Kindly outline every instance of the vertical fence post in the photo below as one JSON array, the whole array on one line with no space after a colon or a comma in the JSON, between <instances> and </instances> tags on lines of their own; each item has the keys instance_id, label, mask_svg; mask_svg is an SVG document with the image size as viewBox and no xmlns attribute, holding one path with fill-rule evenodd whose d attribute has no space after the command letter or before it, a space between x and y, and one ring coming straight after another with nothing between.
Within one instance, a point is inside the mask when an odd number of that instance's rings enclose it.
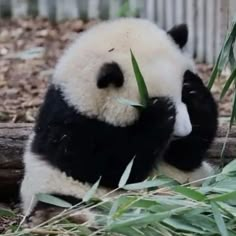
<instances>
[{"instance_id":1,"label":"vertical fence post","mask_svg":"<svg viewBox=\"0 0 236 236\"><path fill-rule=\"evenodd\" d=\"M165 0L166 2L165 13L166 11L165 16L166 28L167 30L171 28L175 23L174 20L175 22L175 5L178 4L176 1L169 0Z\"/></svg>"},{"instance_id":2,"label":"vertical fence post","mask_svg":"<svg viewBox=\"0 0 236 236\"><path fill-rule=\"evenodd\" d=\"M155 19L155 0L149 0L148 2L147 0L146 7L146 14L148 19L152 21L156 20Z\"/></svg>"},{"instance_id":3,"label":"vertical fence post","mask_svg":"<svg viewBox=\"0 0 236 236\"><path fill-rule=\"evenodd\" d=\"M185 3L184 5L184 0L179 0L176 2L175 11L176 11L175 16L175 24L185 23L184 16L184 9Z\"/></svg>"},{"instance_id":4,"label":"vertical fence post","mask_svg":"<svg viewBox=\"0 0 236 236\"><path fill-rule=\"evenodd\" d=\"M18 17L26 17L28 14L28 3L30 3L26 0L11 0L12 8L12 13L13 17L17 18Z\"/></svg>"},{"instance_id":5,"label":"vertical fence post","mask_svg":"<svg viewBox=\"0 0 236 236\"><path fill-rule=\"evenodd\" d=\"M229 3L229 19L231 23L233 19L236 18L236 1L234 0L230 0Z\"/></svg>"},{"instance_id":6,"label":"vertical fence post","mask_svg":"<svg viewBox=\"0 0 236 236\"><path fill-rule=\"evenodd\" d=\"M196 46L195 44L196 50L196 58L198 62L203 62L205 59L205 23L206 25L205 15L206 15L204 10L202 10L206 8L206 1L204 0L199 0L197 1L196 18L196 31L195 38Z\"/></svg>"},{"instance_id":7,"label":"vertical fence post","mask_svg":"<svg viewBox=\"0 0 236 236\"><path fill-rule=\"evenodd\" d=\"M78 18L79 14L78 4L77 0L56 0L56 18L58 21L66 19L73 19Z\"/></svg>"},{"instance_id":8,"label":"vertical fence post","mask_svg":"<svg viewBox=\"0 0 236 236\"><path fill-rule=\"evenodd\" d=\"M194 0L187 0L186 3L186 21L189 27L189 38L187 46L188 52L189 52L191 56L193 56L195 51L195 42L194 35L196 31L195 28L195 7L196 1Z\"/></svg>"},{"instance_id":9,"label":"vertical fence post","mask_svg":"<svg viewBox=\"0 0 236 236\"><path fill-rule=\"evenodd\" d=\"M0 17L4 18L6 17L10 17L11 13L11 7L10 3L12 3L8 0L1 0L0 3Z\"/></svg>"},{"instance_id":10,"label":"vertical fence post","mask_svg":"<svg viewBox=\"0 0 236 236\"><path fill-rule=\"evenodd\" d=\"M38 3L38 9L39 15L43 17L48 17L49 19L49 11L50 13L49 8L48 0L39 0Z\"/></svg>"},{"instance_id":11,"label":"vertical fence post","mask_svg":"<svg viewBox=\"0 0 236 236\"><path fill-rule=\"evenodd\" d=\"M161 28L165 28L165 0L157 0L156 10L157 18L157 22L158 24Z\"/></svg>"},{"instance_id":12,"label":"vertical fence post","mask_svg":"<svg viewBox=\"0 0 236 236\"><path fill-rule=\"evenodd\" d=\"M205 29L206 37L206 44L207 46L205 47L206 61L211 64L215 63L214 62L215 43L215 21L214 17L216 13L215 8L215 4L216 4L215 0L207 0L206 3L206 7L207 11L206 18L205 26L206 30Z\"/></svg>"},{"instance_id":13,"label":"vertical fence post","mask_svg":"<svg viewBox=\"0 0 236 236\"><path fill-rule=\"evenodd\" d=\"M228 27L229 21L229 10L231 6L230 5L230 1L228 0L219 0L218 4L218 8L219 14L217 14L221 17L217 17L217 27L216 44L216 56L219 53L223 44L223 42L225 38Z\"/></svg>"},{"instance_id":14,"label":"vertical fence post","mask_svg":"<svg viewBox=\"0 0 236 236\"><path fill-rule=\"evenodd\" d=\"M134 16L138 16L139 15L139 11L137 1L140 1L138 0L129 0L129 4L130 10L133 14L134 12ZM155 12L155 9L154 10Z\"/></svg>"},{"instance_id":15,"label":"vertical fence post","mask_svg":"<svg viewBox=\"0 0 236 236\"><path fill-rule=\"evenodd\" d=\"M120 10L121 4L122 4L121 0L110 0L109 3L109 18L113 19L118 18L118 14Z\"/></svg>"},{"instance_id":16,"label":"vertical fence post","mask_svg":"<svg viewBox=\"0 0 236 236\"><path fill-rule=\"evenodd\" d=\"M88 18L91 19L95 19L99 18L99 5L100 1L98 0L88 0Z\"/></svg>"}]
</instances>

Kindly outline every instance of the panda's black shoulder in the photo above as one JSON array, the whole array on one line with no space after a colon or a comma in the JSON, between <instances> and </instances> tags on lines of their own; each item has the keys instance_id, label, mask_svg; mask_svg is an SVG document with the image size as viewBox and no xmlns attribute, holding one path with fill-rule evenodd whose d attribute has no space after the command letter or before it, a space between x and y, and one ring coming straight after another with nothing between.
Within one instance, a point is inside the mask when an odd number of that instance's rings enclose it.
<instances>
[{"instance_id":1,"label":"panda's black shoulder","mask_svg":"<svg viewBox=\"0 0 236 236\"><path fill-rule=\"evenodd\" d=\"M72 119L77 117L77 113L76 113L75 109L66 102L63 94L62 93L61 89L52 84L53 85L50 85L47 91L45 96L44 101L39 111L38 117L36 123L36 129L49 124L53 122L54 123L64 121L64 123L68 122ZM65 120L65 119L69 119L70 120Z\"/></svg>"},{"instance_id":2,"label":"panda's black shoulder","mask_svg":"<svg viewBox=\"0 0 236 236\"><path fill-rule=\"evenodd\" d=\"M46 93L43 103L40 108L34 129L35 135L32 144L32 151L39 154L44 154L49 152L51 148L53 148L54 144L56 145L63 136L68 135L68 130L73 130L71 127L76 125L83 117L78 114L73 107L68 104L65 99L60 88L59 88L54 85L50 85Z\"/></svg>"}]
</instances>

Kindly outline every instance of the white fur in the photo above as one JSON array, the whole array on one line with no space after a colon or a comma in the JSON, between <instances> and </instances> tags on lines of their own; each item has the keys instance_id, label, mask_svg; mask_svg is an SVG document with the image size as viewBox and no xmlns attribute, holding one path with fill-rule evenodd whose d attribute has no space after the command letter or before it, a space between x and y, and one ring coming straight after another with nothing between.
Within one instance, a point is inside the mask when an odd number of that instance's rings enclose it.
<instances>
[{"instance_id":1,"label":"white fur","mask_svg":"<svg viewBox=\"0 0 236 236\"><path fill-rule=\"evenodd\" d=\"M83 33L65 52L57 64L53 78L53 83L61 87L65 97L69 104L73 105L77 110L90 117L96 116L99 119L117 126L125 126L132 123L139 117L135 108L117 102L117 98L124 98L129 99L135 102L140 102L139 94L132 66L130 51L131 48L138 62L145 80L150 96L170 96L174 101L177 106L181 105L181 98L183 77L185 70L194 70L192 60L183 54L182 52L165 31L149 21L142 19L125 18L102 23ZM112 87L105 89L98 89L96 85L96 78L99 70L103 64L113 62L118 63L124 74L125 80L125 84L119 89ZM181 121L177 121L176 130L176 135L182 136L182 133L188 134L190 121L187 122L188 126L186 126L186 120L190 118L186 115L176 117Z\"/></svg>"},{"instance_id":2,"label":"white fur","mask_svg":"<svg viewBox=\"0 0 236 236\"><path fill-rule=\"evenodd\" d=\"M192 129L192 125L190 121L190 118L188 113L187 108L185 104L181 102L180 104L176 105L176 120L174 130L174 135L177 136L182 137L186 136L191 133Z\"/></svg>"},{"instance_id":3,"label":"white fur","mask_svg":"<svg viewBox=\"0 0 236 236\"><path fill-rule=\"evenodd\" d=\"M192 183L193 186L198 186L202 184L205 178L206 178L213 175L214 173L214 171L210 164L206 163L208 162L203 162L201 166L197 169L193 171L189 172L185 172L178 169L173 166L170 165L163 161L159 163L157 168L159 173L174 179L180 183L182 184L187 183Z\"/></svg>"}]
</instances>

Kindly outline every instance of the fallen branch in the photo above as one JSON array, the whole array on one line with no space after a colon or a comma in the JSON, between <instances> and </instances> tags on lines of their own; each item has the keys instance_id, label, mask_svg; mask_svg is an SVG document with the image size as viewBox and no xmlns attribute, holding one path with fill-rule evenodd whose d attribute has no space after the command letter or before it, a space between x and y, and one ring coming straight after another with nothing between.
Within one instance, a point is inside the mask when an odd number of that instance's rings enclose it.
<instances>
[{"instance_id":1,"label":"fallen branch","mask_svg":"<svg viewBox=\"0 0 236 236\"><path fill-rule=\"evenodd\" d=\"M13 197L17 195L20 181L21 181L23 174L23 170L22 155L24 146L26 141L29 134L32 129L32 124L22 124L0 123L0 200L5 199L11 196ZM219 164L222 150L226 141L226 144L224 150L224 161L226 162L235 157L236 153L236 126L233 126L227 138L228 125L225 123L221 123L216 138L208 153L209 158L213 163Z\"/></svg>"}]
</instances>

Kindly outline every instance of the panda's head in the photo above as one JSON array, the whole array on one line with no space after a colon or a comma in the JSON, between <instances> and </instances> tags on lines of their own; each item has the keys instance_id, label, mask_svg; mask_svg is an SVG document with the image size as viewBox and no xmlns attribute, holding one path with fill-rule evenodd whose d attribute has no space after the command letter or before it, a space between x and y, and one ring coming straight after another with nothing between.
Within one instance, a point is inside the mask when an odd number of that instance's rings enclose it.
<instances>
[{"instance_id":1,"label":"panda's head","mask_svg":"<svg viewBox=\"0 0 236 236\"><path fill-rule=\"evenodd\" d=\"M126 18L102 23L81 34L77 40L67 49L57 64L53 78L53 83L60 87L67 102L83 115L96 118L116 126L126 126L133 123L138 117L138 111L133 107L119 103L117 98L124 98L135 102L140 103L140 97L131 61L130 48L132 50L138 62L146 83L150 97L165 96L170 96L173 100L176 106L177 113L175 129L176 136L184 136L191 132L191 125L186 107L181 100L182 87L184 74L187 70L192 70L193 65L192 60L187 57L182 53L181 48L187 43L188 31L185 25L176 26L167 32L161 29L156 25L146 20Z\"/></svg>"}]
</instances>

